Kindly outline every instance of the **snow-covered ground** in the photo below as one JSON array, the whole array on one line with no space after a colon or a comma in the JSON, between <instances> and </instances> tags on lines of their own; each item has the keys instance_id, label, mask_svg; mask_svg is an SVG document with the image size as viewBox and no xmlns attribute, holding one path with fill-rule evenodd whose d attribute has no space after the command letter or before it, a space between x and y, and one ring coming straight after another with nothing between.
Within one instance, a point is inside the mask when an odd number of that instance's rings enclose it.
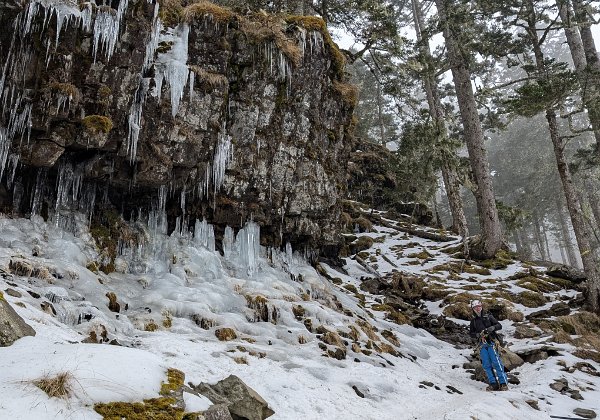
<instances>
[{"instance_id":1,"label":"snow-covered ground","mask_svg":"<svg viewBox=\"0 0 600 420\"><path fill-rule=\"evenodd\" d=\"M397 325L370 308L374 298L367 296L363 305L345 285L360 286L360 278L374 275L352 259L346 259L348 276L322 264L329 276L343 280L337 285L323 277L298 254L260 249L260 257L255 258L259 240L251 226L232 244L225 247L226 258L214 248L205 230L202 238L152 234L143 249L127 249L115 263L117 271L108 275L85 268L100 258L92 237L81 223L76 236L40 219L11 219L0 215L0 289L9 303L38 333L0 350L0 419L101 419L93 409L94 402L137 401L158 396L168 368L183 370L187 383L216 382L234 373L258 392L275 412L272 419L543 419L552 415L574 417L574 407L595 409L600 398L600 379L577 370L567 376L558 360L571 367L577 360L564 344L561 355L518 368L520 384L503 393L485 393L485 384L473 381L462 366L471 351L457 348L409 325ZM375 226L376 232L364 234L378 239L368 251L373 269L384 275L395 270L446 280L446 273L425 271L453 260L440 249L459 242L437 243L388 228ZM72 393L68 399L50 398L31 381L63 372L72 374ZM321 325L348 342L345 360L324 356L316 329ZM585 400L576 401L551 389L549 384L562 377L568 378L570 387L579 389ZM514 264L502 270L493 270L490 276L470 274L473 279L506 279L522 268ZM238 337L231 341L218 341L214 330L225 327L234 328ZM187 394L188 410L203 410L210 404L207 400ZM115 293L120 307L119 314L108 309L108 292ZM457 289L473 282L456 277L444 286ZM416 262L415 254L426 250L432 257ZM442 313L438 303L429 303L428 309ZM539 412L525 401L539 400ZM391 332L397 340L384 338L383 331ZM106 344L90 344L90 335ZM311 320L314 333L305 326L306 318ZM334 350L336 345L328 342L326 350ZM4 292L11 288L20 298ZM424 381L432 382L434 386L420 385ZM50 302L55 313L42 302ZM518 345L529 345L506 337ZM509 322L502 321L510 333Z\"/></svg>"}]
</instances>

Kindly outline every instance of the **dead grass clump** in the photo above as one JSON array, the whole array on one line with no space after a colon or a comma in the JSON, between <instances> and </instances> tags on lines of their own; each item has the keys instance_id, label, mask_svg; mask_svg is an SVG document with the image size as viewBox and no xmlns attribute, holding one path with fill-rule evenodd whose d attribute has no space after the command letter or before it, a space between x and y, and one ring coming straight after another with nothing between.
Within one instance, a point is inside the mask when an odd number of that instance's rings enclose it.
<instances>
[{"instance_id":1,"label":"dead grass clump","mask_svg":"<svg viewBox=\"0 0 600 420\"><path fill-rule=\"evenodd\" d=\"M373 225L372 224L369 220L362 216L355 219L354 220L354 224L358 225L360 233L361 232L369 232L373 229Z\"/></svg>"},{"instance_id":2,"label":"dead grass clump","mask_svg":"<svg viewBox=\"0 0 600 420\"><path fill-rule=\"evenodd\" d=\"M215 336L221 341L229 341L237 339L237 335L233 329L231 328L223 328L215 330Z\"/></svg>"},{"instance_id":3,"label":"dead grass clump","mask_svg":"<svg viewBox=\"0 0 600 420\"><path fill-rule=\"evenodd\" d=\"M348 83L344 83L336 81L333 81L333 89L340 97L345 104L351 107L355 107L358 102L358 89L355 85Z\"/></svg>"},{"instance_id":4,"label":"dead grass clump","mask_svg":"<svg viewBox=\"0 0 600 420\"><path fill-rule=\"evenodd\" d=\"M239 18L240 30L250 39L255 43L262 44L272 42L282 54L296 66L299 65L302 59L302 53L300 47L292 40L287 37L283 31L283 26L286 24L273 15L265 15L259 13L252 15L252 20L244 18Z\"/></svg>"},{"instance_id":5,"label":"dead grass clump","mask_svg":"<svg viewBox=\"0 0 600 420\"><path fill-rule=\"evenodd\" d=\"M55 376L46 375L42 378L33 381L33 384L45 392L50 397L64 398L67 399L72 391L72 382L74 378L70 372L62 372Z\"/></svg>"},{"instance_id":6,"label":"dead grass clump","mask_svg":"<svg viewBox=\"0 0 600 420\"><path fill-rule=\"evenodd\" d=\"M233 360L238 364L244 364L248 365L248 361L246 357L244 356L237 356L239 357L234 357Z\"/></svg>"},{"instance_id":7,"label":"dead grass clump","mask_svg":"<svg viewBox=\"0 0 600 420\"><path fill-rule=\"evenodd\" d=\"M72 84L68 83L59 83L55 82L48 85L48 89L52 92L67 97L71 100L77 102L80 97L80 93L76 86Z\"/></svg>"},{"instance_id":8,"label":"dead grass clump","mask_svg":"<svg viewBox=\"0 0 600 420\"><path fill-rule=\"evenodd\" d=\"M226 76L222 74L213 72L207 71L196 65L189 66L190 70L194 72L197 77L196 81L201 83L211 90L222 87L227 86L228 80Z\"/></svg>"},{"instance_id":9,"label":"dead grass clump","mask_svg":"<svg viewBox=\"0 0 600 420\"><path fill-rule=\"evenodd\" d=\"M464 302L457 302L449 305L443 309L443 315L450 318L454 318L464 320L470 320L472 315L472 311L469 304Z\"/></svg>"},{"instance_id":10,"label":"dead grass clump","mask_svg":"<svg viewBox=\"0 0 600 420\"><path fill-rule=\"evenodd\" d=\"M324 42L331 55L332 67L336 76L340 79L342 79L344 75L344 68L346 63L346 59L343 53L339 49L333 40L328 30L325 22L322 18L314 16L287 16L285 19L288 24L294 24L308 31L318 31L323 37Z\"/></svg>"},{"instance_id":11,"label":"dead grass clump","mask_svg":"<svg viewBox=\"0 0 600 420\"><path fill-rule=\"evenodd\" d=\"M181 16L182 20L187 23L192 23L194 20L201 19L208 17L212 19L215 23L222 24L227 24L233 20L236 14L228 8L221 7L207 1L202 1L190 5L182 9Z\"/></svg>"},{"instance_id":12,"label":"dead grass clump","mask_svg":"<svg viewBox=\"0 0 600 420\"><path fill-rule=\"evenodd\" d=\"M357 324L360 328L367 336L370 340L376 341L380 340L374 329L374 327L367 322L362 320L357 320Z\"/></svg>"}]
</instances>

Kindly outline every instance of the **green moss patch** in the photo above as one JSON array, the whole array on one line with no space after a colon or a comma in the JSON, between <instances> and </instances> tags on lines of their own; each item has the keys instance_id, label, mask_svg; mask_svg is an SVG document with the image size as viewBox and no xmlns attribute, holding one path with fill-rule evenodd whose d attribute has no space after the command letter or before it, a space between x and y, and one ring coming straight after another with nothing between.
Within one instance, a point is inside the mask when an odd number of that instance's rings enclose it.
<instances>
[{"instance_id":1,"label":"green moss patch","mask_svg":"<svg viewBox=\"0 0 600 420\"><path fill-rule=\"evenodd\" d=\"M111 119L107 117L98 115L90 115L82 119L81 123L85 130L93 134L97 134L102 133L106 134L110 132L113 128L113 124Z\"/></svg>"},{"instance_id":2,"label":"green moss patch","mask_svg":"<svg viewBox=\"0 0 600 420\"><path fill-rule=\"evenodd\" d=\"M163 398L148 399L141 402L130 403L124 402L120 402L102 403L94 405L94 410L101 415L106 420L182 420L184 415L184 410L174 405L176 401L174 398L161 397Z\"/></svg>"},{"instance_id":3,"label":"green moss patch","mask_svg":"<svg viewBox=\"0 0 600 420\"><path fill-rule=\"evenodd\" d=\"M517 294L517 302L527 307L532 308L543 306L547 301L546 297L542 294L536 292L530 291L525 291Z\"/></svg>"}]
</instances>

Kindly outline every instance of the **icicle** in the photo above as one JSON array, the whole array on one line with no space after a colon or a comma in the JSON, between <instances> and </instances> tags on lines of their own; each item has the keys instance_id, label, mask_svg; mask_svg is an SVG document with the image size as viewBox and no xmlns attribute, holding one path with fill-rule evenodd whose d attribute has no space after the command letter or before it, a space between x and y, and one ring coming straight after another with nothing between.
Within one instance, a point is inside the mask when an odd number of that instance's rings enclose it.
<instances>
[{"instance_id":1,"label":"icicle","mask_svg":"<svg viewBox=\"0 0 600 420\"><path fill-rule=\"evenodd\" d=\"M257 271L260 251L260 226L251 221L246 223L245 227L238 232L235 243L239 256L241 264L246 270L248 276L252 276Z\"/></svg>"},{"instance_id":2,"label":"icicle","mask_svg":"<svg viewBox=\"0 0 600 420\"><path fill-rule=\"evenodd\" d=\"M233 157L233 147L231 141L231 137L226 134L224 126L218 136L217 146L213 161L212 179L214 192L215 196L218 189L223 185L225 178L225 171L228 165L231 161Z\"/></svg>"},{"instance_id":3,"label":"icicle","mask_svg":"<svg viewBox=\"0 0 600 420\"><path fill-rule=\"evenodd\" d=\"M36 179L36 183L35 187L31 201L31 215L37 215L41 209L42 201L44 197L45 191L45 185L47 172L45 167L38 170L38 174Z\"/></svg>"},{"instance_id":4,"label":"icicle","mask_svg":"<svg viewBox=\"0 0 600 420\"><path fill-rule=\"evenodd\" d=\"M195 77L195 73L192 71L190 71L189 74L189 96L190 102L193 100L194 96L194 89Z\"/></svg>"},{"instance_id":5,"label":"icicle","mask_svg":"<svg viewBox=\"0 0 600 420\"><path fill-rule=\"evenodd\" d=\"M189 80L189 69L187 65L188 55L188 47L189 27L186 23L177 27L174 34L170 27L166 33L160 35L159 42L172 42L171 49L165 53L159 54L155 65L157 74L156 77L156 95L160 98L162 83L163 78L169 84L171 96L172 115L174 118L178 111L180 102L183 97L184 90Z\"/></svg>"},{"instance_id":6,"label":"icicle","mask_svg":"<svg viewBox=\"0 0 600 420\"><path fill-rule=\"evenodd\" d=\"M182 189L180 196L180 205L182 212L182 213L185 217L186 211L186 193L185 189Z\"/></svg>"},{"instance_id":7,"label":"icicle","mask_svg":"<svg viewBox=\"0 0 600 420\"><path fill-rule=\"evenodd\" d=\"M134 164L137 152L137 145L141 129L143 112L143 108L148 90L149 90L150 78L142 78L134 95L133 102L130 108L128 120L129 125L128 130L128 134L126 144L126 152L129 157L130 163Z\"/></svg>"},{"instance_id":8,"label":"icicle","mask_svg":"<svg viewBox=\"0 0 600 420\"><path fill-rule=\"evenodd\" d=\"M225 259L229 260L231 256L233 251L234 241L234 233L233 229L229 226L226 226L224 233L222 245L223 245L223 250Z\"/></svg>"},{"instance_id":9,"label":"icicle","mask_svg":"<svg viewBox=\"0 0 600 420\"><path fill-rule=\"evenodd\" d=\"M163 29L162 23L158 17L159 4L158 1L155 5L154 17L152 26L152 30L150 34L150 38L146 45L146 50L143 68L142 70L144 73L150 68L154 61L154 56L159 43L160 34Z\"/></svg>"},{"instance_id":10,"label":"icicle","mask_svg":"<svg viewBox=\"0 0 600 420\"><path fill-rule=\"evenodd\" d=\"M93 52L94 62L96 62L97 54L102 49L107 60L110 60L115 50L119 35L121 22L124 15L127 9L129 0L120 0L117 12L109 7L103 7L97 12L93 31L94 35L93 40Z\"/></svg>"},{"instance_id":11,"label":"icicle","mask_svg":"<svg viewBox=\"0 0 600 420\"><path fill-rule=\"evenodd\" d=\"M210 251L215 251L215 240L214 229L212 225L207 223L206 219L203 219L203 221L196 220L194 230L194 243L198 246L202 246L206 248Z\"/></svg>"}]
</instances>

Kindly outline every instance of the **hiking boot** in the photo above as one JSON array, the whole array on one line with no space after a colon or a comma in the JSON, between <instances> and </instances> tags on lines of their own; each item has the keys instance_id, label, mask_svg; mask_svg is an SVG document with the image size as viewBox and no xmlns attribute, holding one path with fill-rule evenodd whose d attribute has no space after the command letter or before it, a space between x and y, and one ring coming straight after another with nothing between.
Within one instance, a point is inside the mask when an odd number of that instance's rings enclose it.
<instances>
[{"instance_id":1,"label":"hiking boot","mask_svg":"<svg viewBox=\"0 0 600 420\"><path fill-rule=\"evenodd\" d=\"M499 389L499 385L496 383L492 383L494 384L491 384L486 387L486 391L498 391Z\"/></svg>"},{"instance_id":2,"label":"hiking boot","mask_svg":"<svg viewBox=\"0 0 600 420\"><path fill-rule=\"evenodd\" d=\"M500 385L498 389L500 391L507 391L508 389L508 387L506 383L504 383Z\"/></svg>"}]
</instances>

